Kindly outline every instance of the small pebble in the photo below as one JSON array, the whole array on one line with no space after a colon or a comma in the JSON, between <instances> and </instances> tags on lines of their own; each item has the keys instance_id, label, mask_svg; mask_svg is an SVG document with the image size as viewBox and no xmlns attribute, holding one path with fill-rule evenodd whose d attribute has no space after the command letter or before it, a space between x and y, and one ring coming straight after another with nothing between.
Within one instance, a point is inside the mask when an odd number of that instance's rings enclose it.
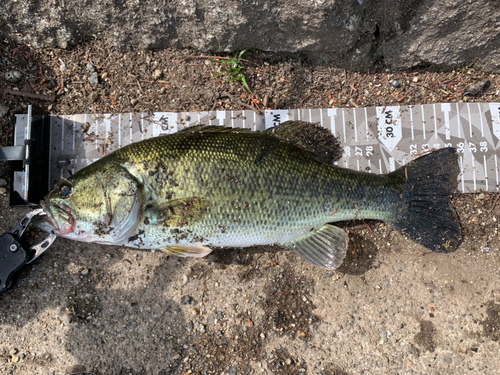
<instances>
[{"instance_id":1,"label":"small pebble","mask_svg":"<svg viewBox=\"0 0 500 375\"><path fill-rule=\"evenodd\" d=\"M14 363L19 361L20 357L15 355L12 357L12 362L14 362Z\"/></svg>"},{"instance_id":2,"label":"small pebble","mask_svg":"<svg viewBox=\"0 0 500 375\"><path fill-rule=\"evenodd\" d=\"M190 118L189 115L185 114L183 114L181 118L183 122L184 121L189 121Z\"/></svg>"},{"instance_id":3,"label":"small pebble","mask_svg":"<svg viewBox=\"0 0 500 375\"><path fill-rule=\"evenodd\" d=\"M83 269L81 272L82 275L87 275L89 273L89 269Z\"/></svg>"},{"instance_id":4,"label":"small pebble","mask_svg":"<svg viewBox=\"0 0 500 375\"><path fill-rule=\"evenodd\" d=\"M134 99L136 98L132 99L131 100L131 105L136 105L138 103L138 99Z\"/></svg>"},{"instance_id":5,"label":"small pebble","mask_svg":"<svg viewBox=\"0 0 500 375\"><path fill-rule=\"evenodd\" d=\"M93 73L96 70L93 64L89 63L88 63L86 67L87 72Z\"/></svg>"},{"instance_id":6,"label":"small pebble","mask_svg":"<svg viewBox=\"0 0 500 375\"><path fill-rule=\"evenodd\" d=\"M193 308L192 310L191 308L191 313L192 315L196 315L199 314L199 310L195 308Z\"/></svg>"},{"instance_id":7,"label":"small pebble","mask_svg":"<svg viewBox=\"0 0 500 375\"><path fill-rule=\"evenodd\" d=\"M192 298L190 296L186 295L182 297L181 298L181 302L179 302L183 305L186 305L191 303L192 302Z\"/></svg>"},{"instance_id":8,"label":"small pebble","mask_svg":"<svg viewBox=\"0 0 500 375\"><path fill-rule=\"evenodd\" d=\"M163 75L163 74L162 70L158 69L155 69L152 76L154 80L160 79Z\"/></svg>"},{"instance_id":9,"label":"small pebble","mask_svg":"<svg viewBox=\"0 0 500 375\"><path fill-rule=\"evenodd\" d=\"M267 93L264 97L263 101L263 105L264 107L268 107L269 100L269 96Z\"/></svg>"},{"instance_id":10,"label":"small pebble","mask_svg":"<svg viewBox=\"0 0 500 375\"><path fill-rule=\"evenodd\" d=\"M7 185L7 180L3 179L0 179L0 187L8 186Z\"/></svg>"},{"instance_id":11,"label":"small pebble","mask_svg":"<svg viewBox=\"0 0 500 375\"><path fill-rule=\"evenodd\" d=\"M99 82L98 76L97 72L93 72L89 78L89 83L92 85L97 85Z\"/></svg>"},{"instance_id":12,"label":"small pebble","mask_svg":"<svg viewBox=\"0 0 500 375\"><path fill-rule=\"evenodd\" d=\"M60 58L59 60L61 64L59 67L60 71L63 72L67 71L68 70L66 65Z\"/></svg>"},{"instance_id":13,"label":"small pebble","mask_svg":"<svg viewBox=\"0 0 500 375\"><path fill-rule=\"evenodd\" d=\"M486 199L488 197L487 194L483 193L480 193L477 198L477 199L482 200Z\"/></svg>"},{"instance_id":14,"label":"small pebble","mask_svg":"<svg viewBox=\"0 0 500 375\"><path fill-rule=\"evenodd\" d=\"M392 86L396 88L399 88L401 85L399 81L395 80L392 81Z\"/></svg>"},{"instance_id":15,"label":"small pebble","mask_svg":"<svg viewBox=\"0 0 500 375\"><path fill-rule=\"evenodd\" d=\"M16 82L20 80L22 78L22 74L19 70L13 69L6 72L5 73L5 77L8 81L12 82Z\"/></svg>"},{"instance_id":16,"label":"small pebble","mask_svg":"<svg viewBox=\"0 0 500 375\"><path fill-rule=\"evenodd\" d=\"M332 280L335 281L340 279L341 277L342 276L338 273L334 273L332 276Z\"/></svg>"}]
</instances>

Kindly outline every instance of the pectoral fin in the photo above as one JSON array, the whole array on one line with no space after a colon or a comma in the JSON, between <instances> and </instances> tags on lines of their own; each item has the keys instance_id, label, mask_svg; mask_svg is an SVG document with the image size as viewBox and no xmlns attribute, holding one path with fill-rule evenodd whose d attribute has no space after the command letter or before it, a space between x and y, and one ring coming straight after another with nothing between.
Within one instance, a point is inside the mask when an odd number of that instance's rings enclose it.
<instances>
[{"instance_id":1,"label":"pectoral fin","mask_svg":"<svg viewBox=\"0 0 500 375\"><path fill-rule=\"evenodd\" d=\"M195 257L199 258L203 257L207 255L212 251L210 248L203 246L172 246L165 248L161 250L168 254L182 257Z\"/></svg>"},{"instance_id":2,"label":"pectoral fin","mask_svg":"<svg viewBox=\"0 0 500 375\"><path fill-rule=\"evenodd\" d=\"M341 265L346 255L348 242L348 235L343 229L327 224L319 229L293 241L283 245L306 261L316 266L328 269L336 269Z\"/></svg>"},{"instance_id":3,"label":"pectoral fin","mask_svg":"<svg viewBox=\"0 0 500 375\"><path fill-rule=\"evenodd\" d=\"M146 215L150 218L153 225L158 224L170 227L183 227L191 225L201 219L205 214L210 203L208 200L194 197L187 197L187 198L172 200L152 207L146 210Z\"/></svg>"}]
</instances>

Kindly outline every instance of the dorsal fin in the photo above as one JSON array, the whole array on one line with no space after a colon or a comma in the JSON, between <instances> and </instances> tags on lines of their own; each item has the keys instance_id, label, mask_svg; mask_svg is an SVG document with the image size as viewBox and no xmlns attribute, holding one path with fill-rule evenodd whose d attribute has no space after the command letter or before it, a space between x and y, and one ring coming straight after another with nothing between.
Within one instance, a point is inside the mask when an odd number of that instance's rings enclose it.
<instances>
[{"instance_id":1,"label":"dorsal fin","mask_svg":"<svg viewBox=\"0 0 500 375\"><path fill-rule=\"evenodd\" d=\"M235 134L248 133L252 133L253 131L247 128L234 128L222 126L208 125L196 125L194 126L188 127L177 132L180 133L231 133Z\"/></svg>"},{"instance_id":2,"label":"dorsal fin","mask_svg":"<svg viewBox=\"0 0 500 375\"><path fill-rule=\"evenodd\" d=\"M275 127L267 129L262 133L271 134L280 139L291 143L314 154L319 161L330 164L340 159L343 152L336 137L328 129L312 123L301 121L287 121Z\"/></svg>"}]
</instances>

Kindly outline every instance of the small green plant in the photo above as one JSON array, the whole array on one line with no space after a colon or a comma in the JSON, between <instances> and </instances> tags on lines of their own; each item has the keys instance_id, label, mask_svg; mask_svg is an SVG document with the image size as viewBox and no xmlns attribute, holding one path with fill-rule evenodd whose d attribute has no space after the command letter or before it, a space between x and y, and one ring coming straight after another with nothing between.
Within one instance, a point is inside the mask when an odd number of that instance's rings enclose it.
<instances>
[{"instance_id":1,"label":"small green plant","mask_svg":"<svg viewBox=\"0 0 500 375\"><path fill-rule=\"evenodd\" d=\"M218 74L213 77L218 77L227 74L228 76L227 82L231 82L240 81L245 89L251 94L253 94L249 87L247 83L245 75L241 71L243 70L242 59L243 54L249 49L245 49L237 53L235 57L231 59L212 59L212 60L220 63L225 65L225 71Z\"/></svg>"}]
</instances>

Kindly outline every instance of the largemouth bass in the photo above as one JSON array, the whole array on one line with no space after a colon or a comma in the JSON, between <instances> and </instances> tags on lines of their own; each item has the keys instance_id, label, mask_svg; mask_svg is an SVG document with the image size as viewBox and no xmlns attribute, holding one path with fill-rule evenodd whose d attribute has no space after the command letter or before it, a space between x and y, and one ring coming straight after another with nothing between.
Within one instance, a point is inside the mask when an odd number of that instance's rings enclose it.
<instances>
[{"instance_id":1,"label":"largemouth bass","mask_svg":"<svg viewBox=\"0 0 500 375\"><path fill-rule=\"evenodd\" d=\"M293 144L270 135L247 130L216 127L199 127L129 145L106 156L62 182L40 203L47 215L38 225L43 229L69 239L145 249L157 249L180 256L205 256L215 247L244 247L253 245L280 244L314 265L330 269L339 267L346 254L348 239L347 232L329 223L355 219L377 219L391 224L400 232L433 251L446 252L455 250L460 240L460 226L449 199L456 187L459 170L455 149L445 148L426 155L387 175L378 175L348 170L322 162L317 156Z\"/></svg>"}]
</instances>

